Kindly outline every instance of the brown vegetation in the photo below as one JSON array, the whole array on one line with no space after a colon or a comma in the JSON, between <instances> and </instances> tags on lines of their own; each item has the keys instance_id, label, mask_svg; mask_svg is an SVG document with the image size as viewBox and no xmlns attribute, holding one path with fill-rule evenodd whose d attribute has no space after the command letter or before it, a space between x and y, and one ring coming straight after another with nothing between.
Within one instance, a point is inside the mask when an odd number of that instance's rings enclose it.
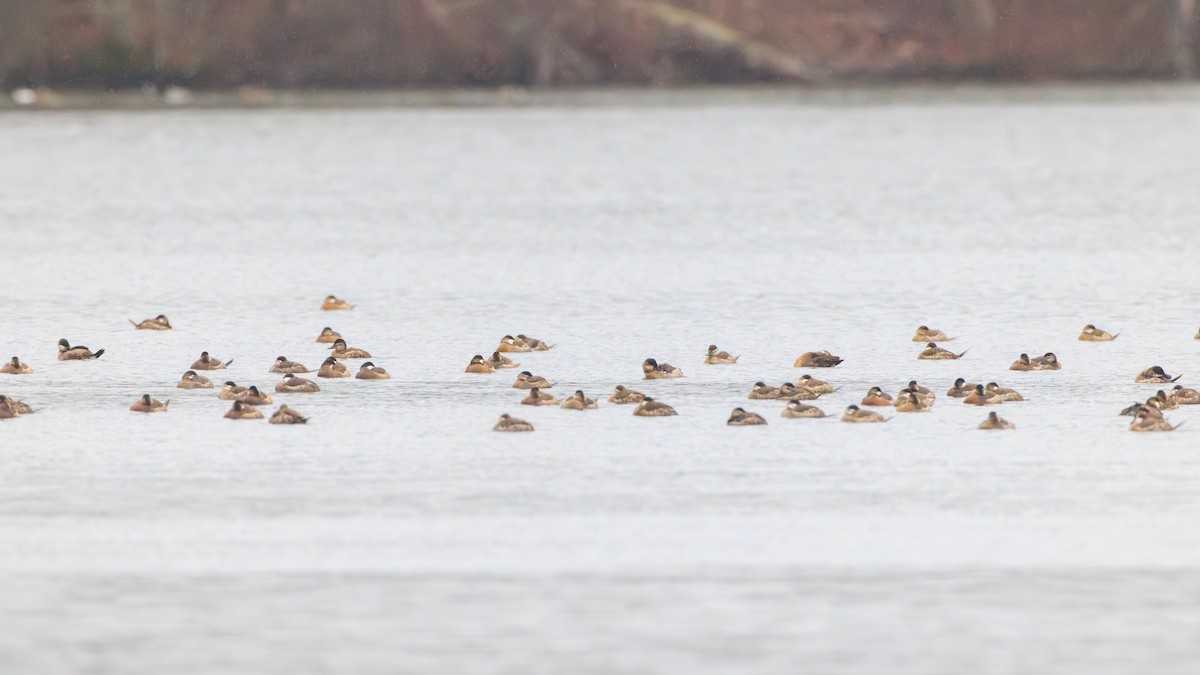
<instances>
[{"instance_id":1,"label":"brown vegetation","mask_svg":"<svg viewBox=\"0 0 1200 675\"><path fill-rule=\"evenodd\" d=\"M5 0L0 3L0 79L10 87L28 81L56 86L124 87L155 80L215 88L252 84L286 87L343 86L678 84L701 82L772 81L816 82L848 79L997 77L1006 78L1151 77L1192 76L1197 55L1196 0L723 0Z\"/></svg>"}]
</instances>

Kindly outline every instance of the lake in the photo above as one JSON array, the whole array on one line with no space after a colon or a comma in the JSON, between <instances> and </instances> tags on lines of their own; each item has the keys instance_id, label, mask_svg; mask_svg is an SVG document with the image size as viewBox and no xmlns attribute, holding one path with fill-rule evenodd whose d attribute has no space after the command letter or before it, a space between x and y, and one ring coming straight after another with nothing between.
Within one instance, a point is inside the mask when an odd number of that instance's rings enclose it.
<instances>
[{"instance_id":1,"label":"lake","mask_svg":"<svg viewBox=\"0 0 1200 675\"><path fill-rule=\"evenodd\" d=\"M584 93L517 106L0 113L0 285L6 288L0 358L18 354L37 372L0 378L0 390L41 410L0 424L0 666L4 672L336 673L1192 673L1200 654L1200 410L1168 410L1176 434L1131 434L1119 410L1159 389L1132 379L1156 363L1192 387L1200 378L1196 155L1200 142L1200 88L1136 86L975 91L926 89L810 95L781 92ZM210 377L273 390L272 360L282 354L316 369L326 350L313 339L328 324L393 374L391 381L319 380L320 394L275 396L312 418L305 427L229 421L215 392L174 387L203 349L234 364ZM602 400L596 412L520 406L514 371L466 375L467 360L518 331L559 344L552 352L511 355L532 372ZM885 425L843 425L838 414L876 384L893 394L912 378L940 393L932 414L901 414ZM831 419L782 420L782 402L746 400L753 381L790 382L806 371L842 388L816 402ZM956 377L1015 387L1028 401L994 408L1018 427L1007 433L976 431L987 412L942 395ZM604 400L621 383L675 406L678 417L646 420ZM919 362L911 334L920 323L949 332L961 361ZM1008 372L1017 354L1052 351L1065 366L1058 372ZM108 350L97 362L56 362L57 339ZM824 348L846 359L833 370L794 370L798 354ZM681 380L641 381L640 362L650 356L684 369ZM127 407L141 393L172 399L169 414L135 415ZM534 434L494 434L490 428L505 411L535 423ZM767 427L729 428L724 422L735 405L764 414ZM701 364L708 343L743 355L732 367ZM1086 322L1122 335L1110 344L1075 340ZM168 315L172 332L133 331L128 321ZM318 310L329 292L359 304L351 313Z\"/></svg>"}]
</instances>

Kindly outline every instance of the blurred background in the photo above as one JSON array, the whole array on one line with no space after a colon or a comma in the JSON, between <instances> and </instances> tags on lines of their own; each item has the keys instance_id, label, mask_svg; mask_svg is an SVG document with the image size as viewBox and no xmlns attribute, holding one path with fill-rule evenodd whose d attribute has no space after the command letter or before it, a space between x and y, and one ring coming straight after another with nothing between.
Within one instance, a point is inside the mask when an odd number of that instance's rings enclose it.
<instances>
[{"instance_id":1,"label":"blurred background","mask_svg":"<svg viewBox=\"0 0 1200 675\"><path fill-rule=\"evenodd\" d=\"M252 86L279 89L625 85L666 86L745 82L810 83L953 79L1195 78L1198 55L1196 0L705 0L203 0L5 0L0 3L0 82L8 90L185 88L210 91ZM32 101L28 91L17 99Z\"/></svg>"}]
</instances>

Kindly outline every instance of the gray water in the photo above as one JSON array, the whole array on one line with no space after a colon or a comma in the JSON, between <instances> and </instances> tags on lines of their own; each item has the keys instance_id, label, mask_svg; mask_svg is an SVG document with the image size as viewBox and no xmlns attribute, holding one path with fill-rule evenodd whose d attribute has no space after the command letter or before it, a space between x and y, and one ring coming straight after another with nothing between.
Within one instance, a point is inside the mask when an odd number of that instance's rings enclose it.
<instances>
[{"instance_id":1,"label":"gray water","mask_svg":"<svg viewBox=\"0 0 1200 675\"><path fill-rule=\"evenodd\" d=\"M1200 146L1200 96L1195 89L1115 91L1115 95L962 98L934 93L844 101L637 98L527 108L23 113L0 115L0 284L4 289L0 357L18 354L37 370L31 377L0 376L0 390L42 409L0 427L0 673L361 673L1192 673L1200 656L1199 410L1169 411L1178 433L1132 435L1117 411L1157 389L1131 380L1150 364L1200 379L1196 153ZM214 393L173 388L202 349L235 363L213 377L274 388L268 366L280 353L316 368L325 353L314 336L330 324L395 376L386 382L320 380L321 394L276 396L312 418L303 428L228 421ZM622 383L676 406L679 417L642 420L620 405L585 413L521 406L511 370L485 376L462 373L469 358L517 331L559 343L552 352L515 355L525 368L601 399ZM942 393L957 376L1016 387L1029 401L999 408L1016 432L976 431L986 412L940 396L931 415L900 415L885 425L842 425L835 415L877 383L893 393L913 377ZM745 400L752 382L795 380L794 358L824 348L847 360L815 375L844 388L818 402L830 420L781 420L781 403ZM921 322L949 331L969 353L959 362L918 362L911 334ZM1065 364L1059 373L1008 372L1018 353L1051 351ZM108 352L94 363L57 363L54 344L61 337ZM649 355L683 368L684 380L642 382L638 364ZM174 400L167 415L135 415L126 408L142 392ZM738 404L766 415L766 428L726 428L727 413ZM490 427L504 411L534 422L535 434L494 434ZM744 356L735 367L701 365L709 342ZM1075 341L1086 322L1123 334L1112 344ZM133 331L127 322L164 312L174 332ZM359 303L352 313L318 311L328 292Z\"/></svg>"}]
</instances>

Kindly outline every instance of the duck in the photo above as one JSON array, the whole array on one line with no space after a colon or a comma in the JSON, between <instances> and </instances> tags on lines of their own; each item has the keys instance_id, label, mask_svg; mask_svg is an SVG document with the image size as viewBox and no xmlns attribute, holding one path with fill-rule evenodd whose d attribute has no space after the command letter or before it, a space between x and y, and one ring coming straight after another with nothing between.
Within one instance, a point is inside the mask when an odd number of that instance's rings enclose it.
<instances>
[{"instance_id":1,"label":"duck","mask_svg":"<svg viewBox=\"0 0 1200 675\"><path fill-rule=\"evenodd\" d=\"M465 370L468 373L493 373L496 369L490 364L484 361L482 355L474 355Z\"/></svg>"},{"instance_id":2,"label":"duck","mask_svg":"<svg viewBox=\"0 0 1200 675\"><path fill-rule=\"evenodd\" d=\"M808 374L804 374L797 381L797 385L815 393L822 394L831 394L835 392L836 388L825 382L815 378Z\"/></svg>"},{"instance_id":3,"label":"duck","mask_svg":"<svg viewBox=\"0 0 1200 675\"><path fill-rule=\"evenodd\" d=\"M743 426L766 425L767 421L760 415L756 413L747 411L740 407L733 410L727 421L727 426Z\"/></svg>"},{"instance_id":4,"label":"duck","mask_svg":"<svg viewBox=\"0 0 1200 675\"><path fill-rule=\"evenodd\" d=\"M752 400L773 400L779 398L779 388L775 387L771 387L760 381L754 384L748 398Z\"/></svg>"},{"instance_id":5,"label":"duck","mask_svg":"<svg viewBox=\"0 0 1200 675\"><path fill-rule=\"evenodd\" d=\"M271 424L306 424L308 419L285 404L279 407L271 416L267 421Z\"/></svg>"},{"instance_id":6,"label":"duck","mask_svg":"<svg viewBox=\"0 0 1200 675\"><path fill-rule=\"evenodd\" d=\"M558 400L554 395L541 392L539 388L534 387L529 390L529 394L519 402L523 405L531 405L536 406L556 404Z\"/></svg>"},{"instance_id":7,"label":"duck","mask_svg":"<svg viewBox=\"0 0 1200 675\"><path fill-rule=\"evenodd\" d=\"M173 328L165 315L161 314L152 319L147 319L140 322L135 322L131 319L128 320L137 330L170 330Z\"/></svg>"},{"instance_id":8,"label":"duck","mask_svg":"<svg viewBox=\"0 0 1200 675\"><path fill-rule=\"evenodd\" d=\"M506 357L498 352L493 352L493 354L486 362L495 369L509 369L519 367L520 363L515 362L507 357Z\"/></svg>"},{"instance_id":9,"label":"duck","mask_svg":"<svg viewBox=\"0 0 1200 675\"><path fill-rule=\"evenodd\" d=\"M864 410L855 405L851 405L846 408L842 417L842 422L855 423L880 423L885 422L889 419L873 411Z\"/></svg>"},{"instance_id":10,"label":"duck","mask_svg":"<svg viewBox=\"0 0 1200 675\"><path fill-rule=\"evenodd\" d=\"M709 345L704 361L705 364L714 365L720 365L735 364L740 356L735 356L723 351L719 351L716 345Z\"/></svg>"},{"instance_id":11,"label":"duck","mask_svg":"<svg viewBox=\"0 0 1200 675\"><path fill-rule=\"evenodd\" d=\"M785 418L822 418L826 416L824 412L817 407L805 404L799 401L792 400L788 403L780 414Z\"/></svg>"},{"instance_id":12,"label":"duck","mask_svg":"<svg viewBox=\"0 0 1200 675\"><path fill-rule=\"evenodd\" d=\"M975 390L971 392L963 398L964 403L971 405L984 405L999 404L1003 402L998 397L987 392L983 385L976 385Z\"/></svg>"},{"instance_id":13,"label":"duck","mask_svg":"<svg viewBox=\"0 0 1200 675\"><path fill-rule=\"evenodd\" d=\"M228 365L232 364L233 359L226 363L223 363L218 359L211 357L207 351L203 351L199 359L194 362L191 366L191 370L217 370L226 369Z\"/></svg>"},{"instance_id":14,"label":"duck","mask_svg":"<svg viewBox=\"0 0 1200 675\"><path fill-rule=\"evenodd\" d=\"M346 310L350 310L354 309L355 305L350 303L343 299L340 299L333 295L328 295L324 300L320 309L327 311Z\"/></svg>"},{"instance_id":15,"label":"duck","mask_svg":"<svg viewBox=\"0 0 1200 675\"><path fill-rule=\"evenodd\" d=\"M873 386L867 393L859 405L880 407L883 406L892 406L894 403L892 396L885 393L879 386Z\"/></svg>"},{"instance_id":16,"label":"duck","mask_svg":"<svg viewBox=\"0 0 1200 675\"><path fill-rule=\"evenodd\" d=\"M272 398L269 394L261 392L256 386L251 385L243 395L240 400L244 403L254 406L269 404L273 402Z\"/></svg>"},{"instance_id":17,"label":"duck","mask_svg":"<svg viewBox=\"0 0 1200 675\"><path fill-rule=\"evenodd\" d=\"M58 342L58 360L62 361L77 360L88 360L97 359L105 353L106 349L100 349L94 353L87 347L80 345L72 347L66 339L60 339Z\"/></svg>"},{"instance_id":18,"label":"duck","mask_svg":"<svg viewBox=\"0 0 1200 675\"><path fill-rule=\"evenodd\" d=\"M1145 407L1137 411L1132 422L1130 423L1129 430L1136 432L1150 432L1173 431L1182 425L1178 425L1172 426L1159 412L1157 415L1153 414L1149 408Z\"/></svg>"},{"instance_id":19,"label":"duck","mask_svg":"<svg viewBox=\"0 0 1200 675\"><path fill-rule=\"evenodd\" d=\"M316 383L306 379L297 377L295 375L288 373L275 386L276 393L315 393L320 391L320 387Z\"/></svg>"},{"instance_id":20,"label":"duck","mask_svg":"<svg viewBox=\"0 0 1200 675\"><path fill-rule=\"evenodd\" d=\"M333 357L327 357L318 370L317 376L324 378L344 378L352 376L345 365L340 363Z\"/></svg>"},{"instance_id":21,"label":"duck","mask_svg":"<svg viewBox=\"0 0 1200 675\"><path fill-rule=\"evenodd\" d=\"M1036 366L1035 370L1061 370L1061 366L1055 354L1050 352L1048 352L1041 357L1037 357L1032 360L1032 363Z\"/></svg>"},{"instance_id":22,"label":"duck","mask_svg":"<svg viewBox=\"0 0 1200 675\"><path fill-rule=\"evenodd\" d=\"M947 336L943 331L931 329L923 325L918 327L912 339L913 342L940 342L951 341L955 339Z\"/></svg>"},{"instance_id":23,"label":"duck","mask_svg":"<svg viewBox=\"0 0 1200 675\"><path fill-rule=\"evenodd\" d=\"M643 393L626 388L624 385L617 385L608 399L609 403L620 404L628 404L639 403L643 401L645 397Z\"/></svg>"},{"instance_id":24,"label":"duck","mask_svg":"<svg viewBox=\"0 0 1200 675\"><path fill-rule=\"evenodd\" d=\"M1167 395L1165 391L1159 390L1152 399L1155 403L1151 404L1161 410L1172 409L1177 409L1179 404L1176 399Z\"/></svg>"},{"instance_id":25,"label":"duck","mask_svg":"<svg viewBox=\"0 0 1200 675\"><path fill-rule=\"evenodd\" d=\"M1097 328L1092 324L1087 324L1082 330L1078 338L1081 341L1086 341L1099 342L1115 340L1120 333L1114 334L1110 334L1103 330Z\"/></svg>"},{"instance_id":26,"label":"duck","mask_svg":"<svg viewBox=\"0 0 1200 675\"><path fill-rule=\"evenodd\" d=\"M35 411L31 406L19 400L6 396L0 395L0 407L6 407L16 415L22 415L33 414Z\"/></svg>"},{"instance_id":27,"label":"duck","mask_svg":"<svg viewBox=\"0 0 1200 675\"><path fill-rule=\"evenodd\" d=\"M965 379L960 377L955 380L954 384L947 392L947 397L962 398L966 396L975 389L976 384L966 382Z\"/></svg>"},{"instance_id":28,"label":"duck","mask_svg":"<svg viewBox=\"0 0 1200 675\"><path fill-rule=\"evenodd\" d=\"M8 397L4 395L0 395L0 419L12 419L20 416L20 413L15 410Z\"/></svg>"},{"instance_id":29,"label":"duck","mask_svg":"<svg viewBox=\"0 0 1200 675\"><path fill-rule=\"evenodd\" d=\"M985 386L985 390L989 395L997 397L1001 402L1019 402L1025 400L1022 395L1012 389L1001 387L995 382L990 382Z\"/></svg>"},{"instance_id":30,"label":"duck","mask_svg":"<svg viewBox=\"0 0 1200 675\"><path fill-rule=\"evenodd\" d=\"M678 368L674 367L667 363L659 364L654 358L647 358L642 365L645 379L665 379L678 378L683 376L682 371Z\"/></svg>"},{"instance_id":31,"label":"duck","mask_svg":"<svg viewBox=\"0 0 1200 675\"><path fill-rule=\"evenodd\" d=\"M792 367L832 368L843 362L841 358L833 355L829 352L823 350L814 352L807 352L798 357Z\"/></svg>"},{"instance_id":32,"label":"duck","mask_svg":"<svg viewBox=\"0 0 1200 675\"><path fill-rule=\"evenodd\" d=\"M518 334L515 339L517 341L523 343L533 351L549 351L556 345L547 343L538 339L528 337L522 334Z\"/></svg>"},{"instance_id":33,"label":"duck","mask_svg":"<svg viewBox=\"0 0 1200 675\"><path fill-rule=\"evenodd\" d=\"M1144 404L1139 402L1136 402L1130 406L1123 409L1119 414L1119 416L1134 416L1142 408L1150 404L1148 403ZM1156 400L1155 398L1150 400Z\"/></svg>"},{"instance_id":34,"label":"duck","mask_svg":"<svg viewBox=\"0 0 1200 675\"><path fill-rule=\"evenodd\" d=\"M1173 383L1182 377L1182 374L1178 376L1173 377L1166 373L1162 367L1156 365L1144 370L1135 377L1135 383L1164 384Z\"/></svg>"},{"instance_id":35,"label":"duck","mask_svg":"<svg viewBox=\"0 0 1200 675\"><path fill-rule=\"evenodd\" d=\"M933 403L933 399L919 394L908 389L904 389L896 396L894 407L897 412L928 412L932 409Z\"/></svg>"},{"instance_id":36,"label":"duck","mask_svg":"<svg viewBox=\"0 0 1200 675\"><path fill-rule=\"evenodd\" d=\"M657 401L650 397L644 397L643 401L637 405L633 411L634 416L656 417L659 416L673 416L677 414L673 407Z\"/></svg>"},{"instance_id":37,"label":"duck","mask_svg":"<svg viewBox=\"0 0 1200 675\"><path fill-rule=\"evenodd\" d=\"M497 423L493 428L494 431L511 432L530 432L534 431L534 426L530 423L524 420L512 417L508 414L502 414Z\"/></svg>"},{"instance_id":38,"label":"duck","mask_svg":"<svg viewBox=\"0 0 1200 675\"><path fill-rule=\"evenodd\" d=\"M341 334L335 331L331 327L327 326L322 329L322 330L316 339L316 343L331 344L336 340L342 337Z\"/></svg>"},{"instance_id":39,"label":"duck","mask_svg":"<svg viewBox=\"0 0 1200 675\"><path fill-rule=\"evenodd\" d=\"M283 355L277 357L273 365L269 370L270 373L285 373L302 374L311 372L307 367L297 362L290 361Z\"/></svg>"},{"instance_id":40,"label":"duck","mask_svg":"<svg viewBox=\"0 0 1200 675\"><path fill-rule=\"evenodd\" d=\"M376 366L371 362L366 362L359 369L355 376L356 379L369 380L381 380L390 379L390 374L384 369Z\"/></svg>"},{"instance_id":41,"label":"duck","mask_svg":"<svg viewBox=\"0 0 1200 675\"><path fill-rule=\"evenodd\" d=\"M585 396L582 390L577 390L572 396L568 397L561 403L560 407L564 409L573 410L590 410L599 408L596 401Z\"/></svg>"},{"instance_id":42,"label":"duck","mask_svg":"<svg viewBox=\"0 0 1200 675\"><path fill-rule=\"evenodd\" d=\"M1176 385L1173 389L1170 395L1178 404L1185 405L1193 405L1200 404L1200 392L1194 389L1186 388L1181 385Z\"/></svg>"},{"instance_id":43,"label":"duck","mask_svg":"<svg viewBox=\"0 0 1200 675\"><path fill-rule=\"evenodd\" d=\"M1008 421L999 417L995 411L989 413L988 417L977 427L982 430L1008 430L1015 429L1015 425Z\"/></svg>"},{"instance_id":44,"label":"duck","mask_svg":"<svg viewBox=\"0 0 1200 675\"><path fill-rule=\"evenodd\" d=\"M177 385L177 388L188 389L211 389L214 385L208 378L198 375L194 370L188 370L183 375L180 381Z\"/></svg>"},{"instance_id":45,"label":"duck","mask_svg":"<svg viewBox=\"0 0 1200 675\"><path fill-rule=\"evenodd\" d=\"M949 350L939 347L935 342L929 342L923 350L918 355L918 360L957 360L967 353L967 350L957 354Z\"/></svg>"},{"instance_id":46,"label":"duck","mask_svg":"<svg viewBox=\"0 0 1200 675\"><path fill-rule=\"evenodd\" d=\"M923 398L927 398L931 399L936 398L936 394L930 389L919 384L914 380L910 380L906 388L915 394Z\"/></svg>"},{"instance_id":47,"label":"duck","mask_svg":"<svg viewBox=\"0 0 1200 675\"><path fill-rule=\"evenodd\" d=\"M5 374L31 374L34 370L22 361L17 356L13 356L9 361L5 362L3 366L0 366L0 373Z\"/></svg>"},{"instance_id":48,"label":"duck","mask_svg":"<svg viewBox=\"0 0 1200 675\"><path fill-rule=\"evenodd\" d=\"M555 385L542 377L533 375L528 371L521 371L513 383L511 388L522 389L547 389L551 388Z\"/></svg>"},{"instance_id":49,"label":"duck","mask_svg":"<svg viewBox=\"0 0 1200 675\"><path fill-rule=\"evenodd\" d=\"M164 403L151 398L150 394L144 394L130 406L130 411L145 413L160 412L164 412L168 410L170 399L167 399Z\"/></svg>"},{"instance_id":50,"label":"duck","mask_svg":"<svg viewBox=\"0 0 1200 675\"><path fill-rule=\"evenodd\" d=\"M519 341L511 335L505 335L501 340L496 351L502 353L520 353L531 352L534 350L523 341Z\"/></svg>"},{"instance_id":51,"label":"duck","mask_svg":"<svg viewBox=\"0 0 1200 675\"><path fill-rule=\"evenodd\" d=\"M260 419L264 416L258 409L241 401L234 401L231 408L224 415L225 418L232 419Z\"/></svg>"},{"instance_id":52,"label":"duck","mask_svg":"<svg viewBox=\"0 0 1200 675\"><path fill-rule=\"evenodd\" d=\"M781 400L816 400L822 395L806 388L796 386L791 383L783 383L779 388L777 398Z\"/></svg>"},{"instance_id":53,"label":"duck","mask_svg":"<svg viewBox=\"0 0 1200 675\"><path fill-rule=\"evenodd\" d=\"M371 358L371 354L364 350L355 348L349 348L345 340L341 338L337 338L330 349L332 351L332 356L339 359L356 359Z\"/></svg>"},{"instance_id":54,"label":"duck","mask_svg":"<svg viewBox=\"0 0 1200 675\"><path fill-rule=\"evenodd\" d=\"M237 385L232 381L226 381L218 392L218 398L222 400L241 400L248 391L248 387L244 387Z\"/></svg>"},{"instance_id":55,"label":"duck","mask_svg":"<svg viewBox=\"0 0 1200 675\"><path fill-rule=\"evenodd\" d=\"M1027 353L1022 353L1016 361L1015 360L1008 370L1017 371L1030 371L1037 370Z\"/></svg>"}]
</instances>

